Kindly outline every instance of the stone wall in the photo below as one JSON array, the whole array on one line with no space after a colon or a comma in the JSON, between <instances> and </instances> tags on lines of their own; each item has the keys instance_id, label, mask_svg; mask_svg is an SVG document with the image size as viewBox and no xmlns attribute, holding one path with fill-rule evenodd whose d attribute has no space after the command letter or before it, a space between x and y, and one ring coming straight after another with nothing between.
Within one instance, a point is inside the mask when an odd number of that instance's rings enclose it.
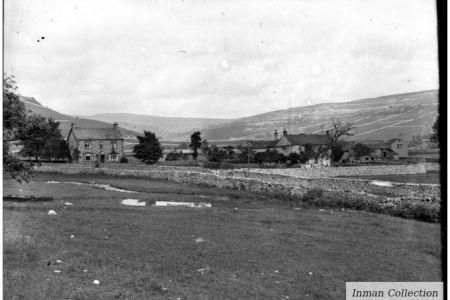
<instances>
[{"instance_id":1,"label":"stone wall","mask_svg":"<svg viewBox=\"0 0 450 300\"><path fill-rule=\"evenodd\" d=\"M145 166L148 168L133 168L127 169L109 166L98 168L69 164L44 164L36 168L37 171L46 172L54 172L66 174L103 174L115 176L126 176L159 179L190 184L206 184L218 187L259 192L270 192L275 194L300 195L312 189L318 189L370 195L379 196L387 198L403 198L412 200L441 202L440 185L426 184L393 183L392 186L382 186L374 185L372 181L366 180L339 178L301 178L283 175L258 173L254 172L246 173L241 171L227 170L219 170L207 173L199 168L193 172L180 168L158 166Z\"/></svg>"},{"instance_id":2,"label":"stone wall","mask_svg":"<svg viewBox=\"0 0 450 300\"><path fill-rule=\"evenodd\" d=\"M275 183L285 184L308 189L318 188L339 191L349 191L353 192L358 191L370 194L396 198L397 197L415 199L428 199L434 201L440 201L441 195L441 186L438 184L421 184L399 183L391 183L390 186L384 186L376 185L375 181L360 179L338 178L308 178L258 172L252 172L228 170L219 170L214 173L219 176L241 178L253 178Z\"/></svg>"},{"instance_id":3,"label":"stone wall","mask_svg":"<svg viewBox=\"0 0 450 300\"><path fill-rule=\"evenodd\" d=\"M397 165L381 165L359 166L340 167L318 168L312 168L308 169L302 168L272 169L251 169L248 171L255 173L285 175L295 177L316 178L320 178L344 176L359 176L382 175L390 175L413 174L425 173L428 171L437 171L441 169L438 163L421 163L419 164ZM240 171L246 171L244 169Z\"/></svg>"}]
</instances>

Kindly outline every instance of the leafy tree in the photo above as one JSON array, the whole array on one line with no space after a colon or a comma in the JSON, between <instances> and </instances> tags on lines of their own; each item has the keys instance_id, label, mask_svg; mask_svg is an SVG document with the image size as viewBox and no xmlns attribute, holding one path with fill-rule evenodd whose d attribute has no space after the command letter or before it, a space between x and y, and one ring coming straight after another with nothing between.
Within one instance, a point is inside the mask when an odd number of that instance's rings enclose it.
<instances>
[{"instance_id":1,"label":"leafy tree","mask_svg":"<svg viewBox=\"0 0 450 300\"><path fill-rule=\"evenodd\" d=\"M370 148L365 145L361 143L358 143L353 146L353 151L355 155L356 158L360 158L361 157L370 155L371 151Z\"/></svg>"},{"instance_id":2,"label":"leafy tree","mask_svg":"<svg viewBox=\"0 0 450 300\"><path fill-rule=\"evenodd\" d=\"M201 140L202 142L200 131L195 131L191 136L191 142L189 146L194 152L193 154L193 158L196 159L197 159L198 154L198 150L202 145Z\"/></svg>"},{"instance_id":3,"label":"leafy tree","mask_svg":"<svg viewBox=\"0 0 450 300\"><path fill-rule=\"evenodd\" d=\"M233 158L234 152L235 154L234 147L230 145L229 145L225 147L224 146L224 150L227 152L227 156L229 159Z\"/></svg>"},{"instance_id":4,"label":"leafy tree","mask_svg":"<svg viewBox=\"0 0 450 300\"><path fill-rule=\"evenodd\" d=\"M284 161L284 155L279 153L275 150L267 150L264 152L260 152L255 154L255 161L259 163L265 162L269 163L278 162Z\"/></svg>"},{"instance_id":5,"label":"leafy tree","mask_svg":"<svg viewBox=\"0 0 450 300\"><path fill-rule=\"evenodd\" d=\"M226 157L227 159L227 151L224 150L219 148L215 145L212 145L208 153L208 160L211 162L222 162Z\"/></svg>"},{"instance_id":6,"label":"leafy tree","mask_svg":"<svg viewBox=\"0 0 450 300\"><path fill-rule=\"evenodd\" d=\"M11 177L20 182L24 181L28 182L32 171L32 165L22 161L13 156L10 151L8 142L20 140L23 136L21 131L26 123L25 105L21 102L17 93L17 87L14 80L14 76L5 74L3 81L3 170L11 175Z\"/></svg>"},{"instance_id":7,"label":"leafy tree","mask_svg":"<svg viewBox=\"0 0 450 300\"><path fill-rule=\"evenodd\" d=\"M62 139L60 140L55 141L56 148L54 150L54 158L56 158L58 160L67 160L72 161L72 159L69 147L68 142Z\"/></svg>"},{"instance_id":8,"label":"leafy tree","mask_svg":"<svg viewBox=\"0 0 450 300\"><path fill-rule=\"evenodd\" d=\"M27 123L23 130L24 137L23 142L24 146L20 153L25 156L35 157L35 160L38 161L42 158L48 159L57 158L58 154L61 150L58 149L61 145L62 138L59 127L59 122L54 121L52 118L47 119L41 116L33 115L28 118ZM63 153L67 149L62 149Z\"/></svg>"},{"instance_id":9,"label":"leafy tree","mask_svg":"<svg viewBox=\"0 0 450 300\"><path fill-rule=\"evenodd\" d=\"M205 140L202 140L200 149L203 151L207 151L207 150L209 147L209 141L208 143L207 139L203 139Z\"/></svg>"},{"instance_id":10,"label":"leafy tree","mask_svg":"<svg viewBox=\"0 0 450 300\"><path fill-rule=\"evenodd\" d=\"M301 163L305 163L306 161L307 160L303 161L300 159L304 157L301 156L301 154L295 152L291 152L287 157L287 160L289 160L290 164L295 164L299 162L300 161Z\"/></svg>"},{"instance_id":11,"label":"leafy tree","mask_svg":"<svg viewBox=\"0 0 450 300\"><path fill-rule=\"evenodd\" d=\"M439 118L439 114L432 128L433 132L430 138L430 141L434 142L439 144L439 125L440 127Z\"/></svg>"},{"instance_id":12,"label":"leafy tree","mask_svg":"<svg viewBox=\"0 0 450 300\"><path fill-rule=\"evenodd\" d=\"M331 151L331 157L332 161L338 161L342 156L344 152L342 148L343 145L340 139L343 136L353 136L352 129L353 131L354 127L351 123L344 123L342 120L333 118L332 121L331 128L325 132L328 137L329 141L328 147Z\"/></svg>"},{"instance_id":13,"label":"leafy tree","mask_svg":"<svg viewBox=\"0 0 450 300\"><path fill-rule=\"evenodd\" d=\"M153 164L157 162L162 156L162 150L161 145L159 141L156 137L155 134L149 131L144 131L144 136L137 136L139 143L134 146L133 152L135 157L148 164Z\"/></svg>"},{"instance_id":14,"label":"leafy tree","mask_svg":"<svg viewBox=\"0 0 450 300\"><path fill-rule=\"evenodd\" d=\"M254 163L255 161L255 155L250 145L239 145L236 148L241 151L240 152L237 156L236 162L245 163L249 162L250 163Z\"/></svg>"}]
</instances>

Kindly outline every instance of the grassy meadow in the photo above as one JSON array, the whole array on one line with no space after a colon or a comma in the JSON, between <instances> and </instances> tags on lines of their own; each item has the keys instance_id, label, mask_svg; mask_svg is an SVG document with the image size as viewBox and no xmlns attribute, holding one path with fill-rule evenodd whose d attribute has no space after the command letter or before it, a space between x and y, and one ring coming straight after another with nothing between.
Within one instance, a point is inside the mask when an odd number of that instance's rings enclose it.
<instances>
[{"instance_id":1,"label":"grassy meadow","mask_svg":"<svg viewBox=\"0 0 450 300\"><path fill-rule=\"evenodd\" d=\"M19 201L5 196L3 206L3 287L4 299L344 299L346 281L440 281L442 276L440 225L370 213L350 210L297 207L269 196L240 191L233 191L197 185L186 185L141 179L128 179L103 176L71 176L52 174L37 174L29 184L20 184L8 178L4 179L4 195L44 197L53 197L51 201ZM150 205L156 201L187 201L212 203L213 208L155 207ZM127 193L105 190L95 186L59 183L47 183L47 181L94 182L137 192ZM146 207L132 207L119 204L127 197L148 202ZM58 215L48 215L48 210L55 210ZM92 284L97 279L101 284Z\"/></svg>"}]
</instances>

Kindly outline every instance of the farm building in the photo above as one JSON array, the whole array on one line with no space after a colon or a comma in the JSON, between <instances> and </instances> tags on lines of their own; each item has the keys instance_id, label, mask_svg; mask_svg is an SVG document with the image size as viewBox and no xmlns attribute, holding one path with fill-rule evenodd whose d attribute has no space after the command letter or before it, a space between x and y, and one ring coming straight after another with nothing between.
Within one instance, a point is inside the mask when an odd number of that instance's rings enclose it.
<instances>
[{"instance_id":1,"label":"farm building","mask_svg":"<svg viewBox=\"0 0 450 300\"><path fill-rule=\"evenodd\" d=\"M78 156L78 162L95 162L97 161L102 163L109 162L118 162L124 155L124 151L123 147L124 143L124 137L118 126L118 123L114 123L112 127L106 128L84 128L76 127L73 123L68 135L67 140L71 154L74 157ZM74 155L77 151L79 155Z\"/></svg>"},{"instance_id":2,"label":"farm building","mask_svg":"<svg viewBox=\"0 0 450 300\"><path fill-rule=\"evenodd\" d=\"M305 133L297 134L288 134L287 130L283 130L283 135L278 139L277 139L278 135L275 131L275 138L277 142L274 148L279 152L287 156L293 152L297 153L304 152L305 148L305 145L310 144L313 148L317 148L322 146L326 146L329 144L329 140L328 136L324 135L316 134L303 134Z\"/></svg>"},{"instance_id":3,"label":"farm building","mask_svg":"<svg viewBox=\"0 0 450 300\"><path fill-rule=\"evenodd\" d=\"M381 160L397 160L400 158L404 158L408 157L408 149L406 144L399 138L394 138L387 141L381 141L377 140L373 141L358 141L344 142L343 147L344 154L340 160L340 162L370 161ZM356 158L354 153L353 148L358 142L366 146L370 149L370 155L366 155L358 158Z\"/></svg>"}]
</instances>

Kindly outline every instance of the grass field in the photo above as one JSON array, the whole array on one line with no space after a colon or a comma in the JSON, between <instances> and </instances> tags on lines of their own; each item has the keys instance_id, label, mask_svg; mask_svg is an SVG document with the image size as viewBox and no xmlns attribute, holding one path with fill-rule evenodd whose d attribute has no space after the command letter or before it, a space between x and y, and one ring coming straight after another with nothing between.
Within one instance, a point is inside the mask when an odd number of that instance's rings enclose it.
<instances>
[{"instance_id":1,"label":"grass field","mask_svg":"<svg viewBox=\"0 0 450 300\"><path fill-rule=\"evenodd\" d=\"M407 183L412 183L435 184L440 184L440 173L437 171L430 171L426 173L417 174L413 174L391 175L387 175L365 176L349 176L351 177L343 176L339 177L348 178L364 179L371 180L379 180L396 182Z\"/></svg>"},{"instance_id":2,"label":"grass field","mask_svg":"<svg viewBox=\"0 0 450 300\"><path fill-rule=\"evenodd\" d=\"M140 179L119 179L98 176L92 177L38 174L30 184L21 185L11 180L4 179L4 195L30 195L38 197L54 197L54 201L40 202L4 202L3 223L4 231L3 299L344 299L346 281L441 281L441 249L439 225L369 213L345 210L296 209L269 197L245 192L225 190L202 186L193 186ZM157 200L178 201L211 202L214 208L152 207L129 207L119 204L125 198L141 199L150 203ZM93 181L140 192L136 193L119 193L85 185L45 183L49 180L88 182ZM51 216L46 213L52 208L59 214ZM93 280L100 280L100 285L94 285ZM74 206L63 205L70 201Z\"/></svg>"}]
</instances>

